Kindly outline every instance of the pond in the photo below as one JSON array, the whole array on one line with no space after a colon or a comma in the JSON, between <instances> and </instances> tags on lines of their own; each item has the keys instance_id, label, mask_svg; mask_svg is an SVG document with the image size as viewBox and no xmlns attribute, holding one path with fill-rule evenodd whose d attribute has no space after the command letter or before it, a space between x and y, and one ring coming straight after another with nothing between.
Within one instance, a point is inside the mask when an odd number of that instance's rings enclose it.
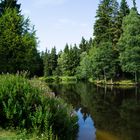
<instances>
[{"instance_id":1,"label":"pond","mask_svg":"<svg viewBox=\"0 0 140 140\"><path fill-rule=\"evenodd\" d=\"M136 87L132 87L128 88L124 87L122 88L110 86L111 87L102 87L96 86L90 83L86 83L78 82L80 83L72 84L56 84L50 85L50 88L55 92L57 96L59 96L65 100L68 103L72 104L78 116L79 120L78 122L79 126L79 131L78 135L77 140L140 140L140 88Z\"/></svg>"}]
</instances>

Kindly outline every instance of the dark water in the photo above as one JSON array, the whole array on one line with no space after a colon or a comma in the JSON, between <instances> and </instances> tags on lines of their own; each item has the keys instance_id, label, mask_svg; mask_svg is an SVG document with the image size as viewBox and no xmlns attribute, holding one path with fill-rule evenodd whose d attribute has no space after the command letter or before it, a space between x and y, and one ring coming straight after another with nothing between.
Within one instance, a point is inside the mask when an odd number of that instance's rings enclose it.
<instances>
[{"instance_id":1,"label":"dark water","mask_svg":"<svg viewBox=\"0 0 140 140\"><path fill-rule=\"evenodd\" d=\"M79 83L75 84L71 84L51 85L50 86L57 95L62 97L67 102L73 105L78 115L79 119L79 127L78 140L140 140L140 88L136 87L132 88L128 88L106 87L99 87L92 85L94 84L86 83Z\"/></svg>"}]
</instances>

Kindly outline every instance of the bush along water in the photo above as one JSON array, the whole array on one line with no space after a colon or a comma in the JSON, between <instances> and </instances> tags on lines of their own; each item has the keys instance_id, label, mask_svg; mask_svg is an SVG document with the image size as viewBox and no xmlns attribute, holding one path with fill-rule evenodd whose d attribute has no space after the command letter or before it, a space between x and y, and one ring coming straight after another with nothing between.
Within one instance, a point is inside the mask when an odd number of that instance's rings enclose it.
<instances>
[{"instance_id":1,"label":"bush along water","mask_svg":"<svg viewBox=\"0 0 140 140\"><path fill-rule=\"evenodd\" d=\"M77 132L78 127L77 120L77 116L74 114L73 109L70 105L66 104L63 100L59 98L53 97L43 93L44 91L37 87L33 86L32 87L32 82L31 82L25 78L19 75L0 75L0 113L1 111L0 127L4 128L11 127L17 129L17 128L21 130L26 130L28 134L36 133L38 135L44 135L49 138L46 139L55 139L54 135L58 137L58 139L64 140L68 140L75 139Z\"/></svg>"}]
</instances>

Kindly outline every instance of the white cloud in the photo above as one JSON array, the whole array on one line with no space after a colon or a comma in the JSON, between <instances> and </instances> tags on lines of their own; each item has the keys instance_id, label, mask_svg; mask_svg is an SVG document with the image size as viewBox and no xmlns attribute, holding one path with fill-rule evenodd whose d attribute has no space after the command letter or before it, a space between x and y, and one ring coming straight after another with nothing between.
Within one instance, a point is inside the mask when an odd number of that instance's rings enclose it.
<instances>
[{"instance_id":1,"label":"white cloud","mask_svg":"<svg viewBox=\"0 0 140 140\"><path fill-rule=\"evenodd\" d=\"M60 5L64 3L65 3L66 0L33 0L34 5L36 6L40 6L53 5Z\"/></svg>"}]
</instances>

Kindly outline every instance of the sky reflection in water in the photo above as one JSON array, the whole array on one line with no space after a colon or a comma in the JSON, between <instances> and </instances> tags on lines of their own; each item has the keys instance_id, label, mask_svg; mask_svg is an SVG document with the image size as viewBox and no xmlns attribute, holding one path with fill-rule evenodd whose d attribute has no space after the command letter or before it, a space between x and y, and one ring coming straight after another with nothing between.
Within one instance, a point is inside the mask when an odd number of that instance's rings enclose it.
<instances>
[{"instance_id":1,"label":"sky reflection in water","mask_svg":"<svg viewBox=\"0 0 140 140\"><path fill-rule=\"evenodd\" d=\"M94 123L91 117L89 116L91 115L87 116L84 120L84 117L81 111L81 110L80 108L77 112L78 117L79 119L78 123L79 125L79 129L78 140L96 140L96 133L95 135L96 131L96 130L94 126Z\"/></svg>"}]
</instances>

